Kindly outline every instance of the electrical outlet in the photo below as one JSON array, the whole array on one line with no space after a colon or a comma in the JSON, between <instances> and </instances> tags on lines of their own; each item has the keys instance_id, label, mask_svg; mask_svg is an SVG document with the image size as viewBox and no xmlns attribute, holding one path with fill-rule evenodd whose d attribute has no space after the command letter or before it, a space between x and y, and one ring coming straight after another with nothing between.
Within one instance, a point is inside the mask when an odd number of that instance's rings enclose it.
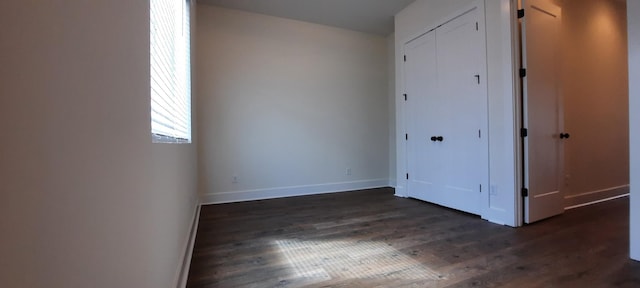
<instances>
[{"instance_id":1,"label":"electrical outlet","mask_svg":"<svg viewBox=\"0 0 640 288\"><path fill-rule=\"evenodd\" d=\"M351 168L346 168L345 174L348 175L352 175L352 171Z\"/></svg>"},{"instance_id":2,"label":"electrical outlet","mask_svg":"<svg viewBox=\"0 0 640 288\"><path fill-rule=\"evenodd\" d=\"M496 185L490 185L490 195L494 196L498 195L498 186Z\"/></svg>"}]
</instances>

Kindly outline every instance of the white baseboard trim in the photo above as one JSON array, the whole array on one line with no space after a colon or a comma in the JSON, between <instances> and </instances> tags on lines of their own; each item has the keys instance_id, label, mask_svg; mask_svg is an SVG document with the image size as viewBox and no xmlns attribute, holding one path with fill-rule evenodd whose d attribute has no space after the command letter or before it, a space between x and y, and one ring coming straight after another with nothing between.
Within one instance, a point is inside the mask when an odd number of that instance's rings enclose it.
<instances>
[{"instance_id":1,"label":"white baseboard trim","mask_svg":"<svg viewBox=\"0 0 640 288\"><path fill-rule=\"evenodd\" d=\"M182 251L184 251L183 259L179 268L179 273L177 279L176 288L186 288L190 266L191 261L194 247L195 240L198 228L201 208L201 204L197 204L196 209L194 216L192 220L191 228L188 239L186 241Z\"/></svg>"},{"instance_id":2,"label":"white baseboard trim","mask_svg":"<svg viewBox=\"0 0 640 288\"><path fill-rule=\"evenodd\" d=\"M585 192L577 194L565 196L565 210L581 207L627 196L629 195L630 187L629 185L619 185L621 186L610 187L605 189L601 189L593 191Z\"/></svg>"},{"instance_id":3,"label":"white baseboard trim","mask_svg":"<svg viewBox=\"0 0 640 288\"><path fill-rule=\"evenodd\" d=\"M397 182L396 179L390 179L389 182L388 186L394 188L397 186Z\"/></svg>"},{"instance_id":4,"label":"white baseboard trim","mask_svg":"<svg viewBox=\"0 0 640 288\"><path fill-rule=\"evenodd\" d=\"M358 190L384 187L388 187L389 183L389 179L372 179L368 180L322 184L284 187L270 188L250 190L213 193L202 195L200 200L203 205L208 204L217 204L279 198L320 194L351 191Z\"/></svg>"},{"instance_id":5,"label":"white baseboard trim","mask_svg":"<svg viewBox=\"0 0 640 288\"><path fill-rule=\"evenodd\" d=\"M565 199L568 199L580 197L596 194L608 192L616 190L620 190L624 189L628 192L630 185L621 185L619 186L611 187L609 188L592 191L577 194L573 195L566 196Z\"/></svg>"},{"instance_id":6,"label":"white baseboard trim","mask_svg":"<svg viewBox=\"0 0 640 288\"><path fill-rule=\"evenodd\" d=\"M620 195L603 199L590 202L576 205L564 208L566 209L564 210L568 210L581 207L595 204L612 200L629 196L629 194L622 194L624 195Z\"/></svg>"},{"instance_id":7,"label":"white baseboard trim","mask_svg":"<svg viewBox=\"0 0 640 288\"><path fill-rule=\"evenodd\" d=\"M405 198L409 198L406 192L406 190L404 186L400 186L396 185L395 187L394 185L395 191L395 196L398 197Z\"/></svg>"}]
</instances>

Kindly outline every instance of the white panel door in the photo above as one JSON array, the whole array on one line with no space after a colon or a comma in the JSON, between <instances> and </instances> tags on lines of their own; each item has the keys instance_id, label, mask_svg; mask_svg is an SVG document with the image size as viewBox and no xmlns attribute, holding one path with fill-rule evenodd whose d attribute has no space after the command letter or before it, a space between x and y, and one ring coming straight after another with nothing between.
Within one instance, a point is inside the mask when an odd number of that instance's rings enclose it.
<instances>
[{"instance_id":1,"label":"white panel door","mask_svg":"<svg viewBox=\"0 0 640 288\"><path fill-rule=\"evenodd\" d=\"M426 200L440 187L433 187L440 184L440 180L443 176L444 159L439 151L440 143L431 140L431 137L435 137L441 133L441 126L437 120L445 116L443 106L447 104L444 103L441 95L438 91L437 74L437 57L435 32L433 31L409 42L405 46L405 53L408 61L404 63L405 83L407 98L407 157L409 176L407 193L409 197Z\"/></svg>"},{"instance_id":2,"label":"white panel door","mask_svg":"<svg viewBox=\"0 0 640 288\"><path fill-rule=\"evenodd\" d=\"M559 214L564 212L564 203L561 191L563 184L562 170L563 154L562 139L565 135L562 131L562 106L559 85L560 39L561 9L547 0L522 0L525 16L522 26L523 48L523 65L526 69L526 75L523 79L523 106L524 121L523 125L528 131L528 136L524 138L524 147L525 185L528 189L528 194L525 198L525 222L530 223Z\"/></svg>"},{"instance_id":3,"label":"white panel door","mask_svg":"<svg viewBox=\"0 0 640 288\"><path fill-rule=\"evenodd\" d=\"M440 92L446 99L446 115L442 124L442 132L444 139L442 143L442 154L446 159L444 166L445 173L440 198L443 205L476 214L480 214L481 188L487 186L488 172L488 143L486 135L482 138L482 133L487 131L487 95L485 83L486 69L484 64L486 55L483 47L485 43L483 36L479 29L478 14L478 9L474 9L442 26L436 30L438 57L438 73Z\"/></svg>"},{"instance_id":4,"label":"white panel door","mask_svg":"<svg viewBox=\"0 0 640 288\"><path fill-rule=\"evenodd\" d=\"M408 153L407 158L409 175L408 186L408 196L475 214L480 214L482 186L487 188L488 176L488 144L486 135L481 135L487 131L487 99L485 79L486 69L484 47L484 35L480 32L478 20L479 9L476 8L448 22L434 30L408 43L405 47L407 58L405 66L406 87L408 96L407 106Z\"/></svg>"}]
</instances>

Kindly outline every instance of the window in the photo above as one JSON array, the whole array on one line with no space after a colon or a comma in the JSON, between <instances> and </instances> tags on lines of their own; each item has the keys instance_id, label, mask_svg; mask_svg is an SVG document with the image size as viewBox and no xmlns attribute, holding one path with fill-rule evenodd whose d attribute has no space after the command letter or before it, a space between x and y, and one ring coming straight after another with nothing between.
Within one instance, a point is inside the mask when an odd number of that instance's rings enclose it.
<instances>
[{"instance_id":1,"label":"window","mask_svg":"<svg viewBox=\"0 0 640 288\"><path fill-rule=\"evenodd\" d=\"M191 92L190 37L190 0L150 0L150 46L151 126L152 142L157 143L191 143Z\"/></svg>"}]
</instances>

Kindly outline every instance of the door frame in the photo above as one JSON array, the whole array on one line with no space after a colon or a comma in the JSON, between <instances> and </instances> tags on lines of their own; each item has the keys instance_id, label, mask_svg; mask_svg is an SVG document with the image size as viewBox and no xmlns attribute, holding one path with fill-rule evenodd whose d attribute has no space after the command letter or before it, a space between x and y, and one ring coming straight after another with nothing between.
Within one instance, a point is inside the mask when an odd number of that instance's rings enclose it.
<instances>
[{"instance_id":1,"label":"door frame","mask_svg":"<svg viewBox=\"0 0 640 288\"><path fill-rule=\"evenodd\" d=\"M513 70L514 88L515 91L514 96L515 132L516 144L515 166L517 170L515 174L517 188L514 192L516 201L515 213L516 227L524 226L525 198L522 191L525 187L525 172L524 168L525 162L525 154L523 137L521 136L521 132L524 127L524 103L523 105L524 93L523 80L519 74L520 69L523 68L522 37L522 25L517 11L521 8L521 0L510 0L511 27L512 33L512 51L514 51L515 58Z\"/></svg>"}]
</instances>

